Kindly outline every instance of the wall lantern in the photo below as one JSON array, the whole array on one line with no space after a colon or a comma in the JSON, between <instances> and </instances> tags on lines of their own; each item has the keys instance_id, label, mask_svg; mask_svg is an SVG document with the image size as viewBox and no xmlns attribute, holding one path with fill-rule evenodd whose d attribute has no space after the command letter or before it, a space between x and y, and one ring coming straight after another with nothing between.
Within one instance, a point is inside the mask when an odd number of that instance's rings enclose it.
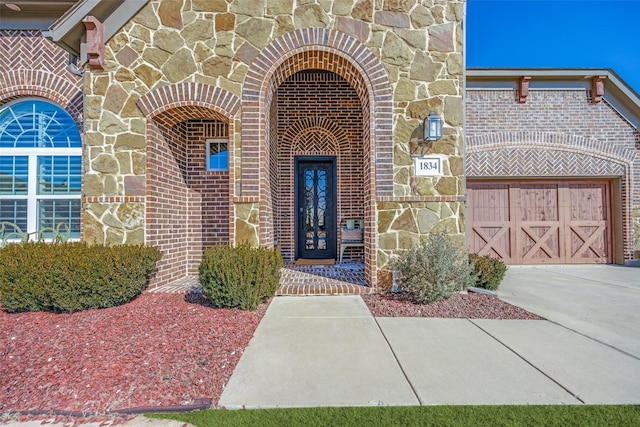
<instances>
[{"instance_id":1,"label":"wall lantern","mask_svg":"<svg viewBox=\"0 0 640 427\"><path fill-rule=\"evenodd\" d=\"M423 141L436 141L442 138L443 134L443 127L444 121L442 117L438 115L434 112L430 112L429 116L424 119L423 124Z\"/></svg>"}]
</instances>

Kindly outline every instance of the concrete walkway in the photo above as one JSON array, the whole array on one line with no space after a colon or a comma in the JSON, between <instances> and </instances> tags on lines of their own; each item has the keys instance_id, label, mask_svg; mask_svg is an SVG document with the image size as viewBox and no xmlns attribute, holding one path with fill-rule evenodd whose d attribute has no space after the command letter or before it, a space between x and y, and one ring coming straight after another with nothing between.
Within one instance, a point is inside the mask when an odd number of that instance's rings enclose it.
<instances>
[{"instance_id":1,"label":"concrete walkway","mask_svg":"<svg viewBox=\"0 0 640 427\"><path fill-rule=\"evenodd\" d=\"M373 318L360 296L279 297L274 299L223 393L219 405L228 408L245 408L441 404L640 404L640 341L638 313L640 309L640 269L608 266L572 268L568 267L511 268L499 293L509 300L549 319L544 321L476 320L415 318Z\"/></svg>"}]
</instances>

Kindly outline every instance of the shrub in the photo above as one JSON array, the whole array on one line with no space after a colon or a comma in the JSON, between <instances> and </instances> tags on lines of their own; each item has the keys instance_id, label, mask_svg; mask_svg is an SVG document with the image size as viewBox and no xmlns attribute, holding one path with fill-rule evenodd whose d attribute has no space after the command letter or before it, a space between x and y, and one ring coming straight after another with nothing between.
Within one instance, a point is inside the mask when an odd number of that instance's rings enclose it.
<instances>
[{"instance_id":1,"label":"shrub","mask_svg":"<svg viewBox=\"0 0 640 427\"><path fill-rule=\"evenodd\" d=\"M479 277L476 283L478 287L491 290L497 290L507 270L506 264L500 259L489 256L490 255L481 256L477 254L469 254L469 261L473 268L473 273Z\"/></svg>"},{"instance_id":2,"label":"shrub","mask_svg":"<svg viewBox=\"0 0 640 427\"><path fill-rule=\"evenodd\" d=\"M144 246L110 246L91 245L81 242L51 244L42 242L29 242L24 244L10 244L0 250L0 304L6 312L37 311L72 312L93 308L104 308L124 304L139 295L146 285L148 276L154 271L156 262L162 257L158 249Z\"/></svg>"},{"instance_id":3,"label":"shrub","mask_svg":"<svg viewBox=\"0 0 640 427\"><path fill-rule=\"evenodd\" d=\"M283 262L279 249L252 248L247 245L235 247L226 245L207 248L199 268L199 277L204 295L212 301L217 307L232 308L239 308L245 310L255 310L261 302L275 294L279 285L280 272Z\"/></svg>"},{"instance_id":4,"label":"shrub","mask_svg":"<svg viewBox=\"0 0 640 427\"><path fill-rule=\"evenodd\" d=\"M401 277L400 289L408 294L412 300L418 303L429 303L444 299L449 298L454 291L463 289L475 283L475 277L471 274L472 270L464 255L449 237L443 234L431 234L427 242L411 248L407 254L394 261L393 268L400 273Z\"/></svg>"}]
</instances>

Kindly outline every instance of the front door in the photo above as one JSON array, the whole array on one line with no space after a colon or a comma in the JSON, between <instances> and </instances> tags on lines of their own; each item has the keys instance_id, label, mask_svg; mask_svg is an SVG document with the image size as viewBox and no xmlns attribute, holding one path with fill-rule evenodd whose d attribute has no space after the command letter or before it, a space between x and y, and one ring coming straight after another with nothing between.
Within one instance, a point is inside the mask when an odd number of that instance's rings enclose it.
<instances>
[{"instance_id":1,"label":"front door","mask_svg":"<svg viewBox=\"0 0 640 427\"><path fill-rule=\"evenodd\" d=\"M297 157L295 161L296 193L295 192L296 226L297 233L296 240L296 258L315 259L334 259L336 255L336 199L335 176L335 157Z\"/></svg>"}]
</instances>

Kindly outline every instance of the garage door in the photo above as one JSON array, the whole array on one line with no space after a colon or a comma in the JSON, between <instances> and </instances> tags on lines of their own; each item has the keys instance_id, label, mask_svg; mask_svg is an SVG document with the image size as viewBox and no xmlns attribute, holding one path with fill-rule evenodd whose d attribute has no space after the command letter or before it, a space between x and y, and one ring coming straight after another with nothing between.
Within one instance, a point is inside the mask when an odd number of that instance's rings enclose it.
<instances>
[{"instance_id":1,"label":"garage door","mask_svg":"<svg viewBox=\"0 0 640 427\"><path fill-rule=\"evenodd\" d=\"M604 180L579 180L573 181L500 181L468 182L468 219L470 252L499 257L509 264L576 263L611 263L610 183Z\"/></svg>"}]
</instances>

